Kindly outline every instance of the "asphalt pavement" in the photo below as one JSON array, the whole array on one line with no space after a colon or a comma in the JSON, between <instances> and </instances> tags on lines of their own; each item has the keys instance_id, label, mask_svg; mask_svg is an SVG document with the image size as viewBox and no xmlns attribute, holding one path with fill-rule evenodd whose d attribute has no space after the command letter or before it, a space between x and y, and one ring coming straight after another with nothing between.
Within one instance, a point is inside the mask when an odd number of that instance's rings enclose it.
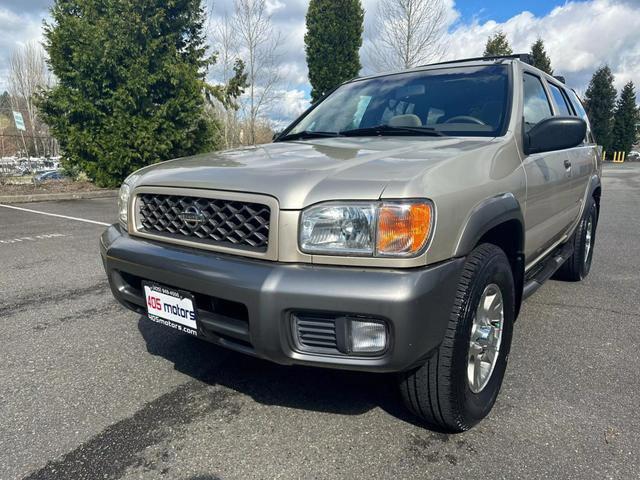
<instances>
[{"instance_id":1,"label":"asphalt pavement","mask_svg":"<svg viewBox=\"0 0 640 480\"><path fill-rule=\"evenodd\" d=\"M426 430L404 410L391 376L280 366L223 350L156 324L119 306L110 294L99 256L98 238L105 226L116 219L115 198L37 203L14 206L97 222L91 223L0 207L0 479L281 479L394 478L402 479L513 478L640 479L640 376L640 220L640 164L605 167L602 209L592 274L582 283L549 282L525 303L516 327L506 379L492 415L470 432L452 436Z\"/></svg>"}]
</instances>

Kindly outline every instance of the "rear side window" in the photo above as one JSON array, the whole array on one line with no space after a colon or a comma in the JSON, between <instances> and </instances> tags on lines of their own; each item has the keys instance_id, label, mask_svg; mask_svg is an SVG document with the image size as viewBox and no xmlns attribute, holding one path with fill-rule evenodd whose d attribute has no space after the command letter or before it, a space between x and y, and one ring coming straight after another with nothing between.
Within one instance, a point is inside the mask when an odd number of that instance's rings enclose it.
<instances>
[{"instance_id":1,"label":"rear side window","mask_svg":"<svg viewBox=\"0 0 640 480\"><path fill-rule=\"evenodd\" d=\"M552 112L549 100L540 79L532 74L524 73L524 113L525 131L529 131L532 127L541 121L552 116Z\"/></svg>"},{"instance_id":2,"label":"rear side window","mask_svg":"<svg viewBox=\"0 0 640 480\"><path fill-rule=\"evenodd\" d=\"M558 110L560 116L575 116L571 108L568 104L568 101L563 93L560 88L553 84L549 83L550 90L552 94L553 98Z\"/></svg>"},{"instance_id":3,"label":"rear side window","mask_svg":"<svg viewBox=\"0 0 640 480\"><path fill-rule=\"evenodd\" d=\"M589 120L586 112L582 103L576 94L573 90L569 90L568 93L571 102L578 116L587 122L588 129L587 130L587 135L585 141L587 143L595 143L597 139L594 139L593 135L589 127Z\"/></svg>"},{"instance_id":4,"label":"rear side window","mask_svg":"<svg viewBox=\"0 0 640 480\"><path fill-rule=\"evenodd\" d=\"M582 104L577 95L573 91L569 91L568 93L571 100L573 106L578 115L586 121L588 121L587 113L586 112Z\"/></svg>"}]
</instances>

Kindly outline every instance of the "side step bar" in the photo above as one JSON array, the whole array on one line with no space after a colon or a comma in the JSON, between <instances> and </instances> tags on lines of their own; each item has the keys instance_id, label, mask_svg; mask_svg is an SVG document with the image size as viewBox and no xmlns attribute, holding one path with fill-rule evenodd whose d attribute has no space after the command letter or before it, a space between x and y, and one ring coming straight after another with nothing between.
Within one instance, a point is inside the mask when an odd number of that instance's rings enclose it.
<instances>
[{"instance_id":1,"label":"side step bar","mask_svg":"<svg viewBox=\"0 0 640 480\"><path fill-rule=\"evenodd\" d=\"M556 272L573 253L573 246L572 242L568 241L550 254L535 268L525 278L525 284L523 288L523 300L529 297L534 293Z\"/></svg>"}]
</instances>

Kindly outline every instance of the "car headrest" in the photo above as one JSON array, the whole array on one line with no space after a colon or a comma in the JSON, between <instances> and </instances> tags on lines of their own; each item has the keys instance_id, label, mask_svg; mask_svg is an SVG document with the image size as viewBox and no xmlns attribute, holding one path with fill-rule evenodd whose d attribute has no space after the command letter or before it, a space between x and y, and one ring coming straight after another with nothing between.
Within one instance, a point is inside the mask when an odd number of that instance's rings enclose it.
<instances>
[{"instance_id":1,"label":"car headrest","mask_svg":"<svg viewBox=\"0 0 640 480\"><path fill-rule=\"evenodd\" d=\"M421 127L422 123L420 119L417 115L413 114L405 114L403 115L398 115L393 117L389 120L388 125L394 127Z\"/></svg>"}]
</instances>

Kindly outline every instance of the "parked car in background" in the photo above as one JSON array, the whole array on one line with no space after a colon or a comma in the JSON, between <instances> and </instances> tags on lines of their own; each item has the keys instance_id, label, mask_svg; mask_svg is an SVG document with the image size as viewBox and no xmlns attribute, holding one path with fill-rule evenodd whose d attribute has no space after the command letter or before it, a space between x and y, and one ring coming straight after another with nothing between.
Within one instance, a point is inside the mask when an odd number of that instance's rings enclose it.
<instances>
[{"instance_id":1,"label":"parked car in background","mask_svg":"<svg viewBox=\"0 0 640 480\"><path fill-rule=\"evenodd\" d=\"M56 181L63 180L67 178L62 171L58 170L53 170L55 171L51 171L39 174L33 177L33 184L40 184L47 181Z\"/></svg>"},{"instance_id":2,"label":"parked car in background","mask_svg":"<svg viewBox=\"0 0 640 480\"><path fill-rule=\"evenodd\" d=\"M633 150L632 150L627 157L627 160L630 161L640 161L640 152Z\"/></svg>"}]
</instances>

